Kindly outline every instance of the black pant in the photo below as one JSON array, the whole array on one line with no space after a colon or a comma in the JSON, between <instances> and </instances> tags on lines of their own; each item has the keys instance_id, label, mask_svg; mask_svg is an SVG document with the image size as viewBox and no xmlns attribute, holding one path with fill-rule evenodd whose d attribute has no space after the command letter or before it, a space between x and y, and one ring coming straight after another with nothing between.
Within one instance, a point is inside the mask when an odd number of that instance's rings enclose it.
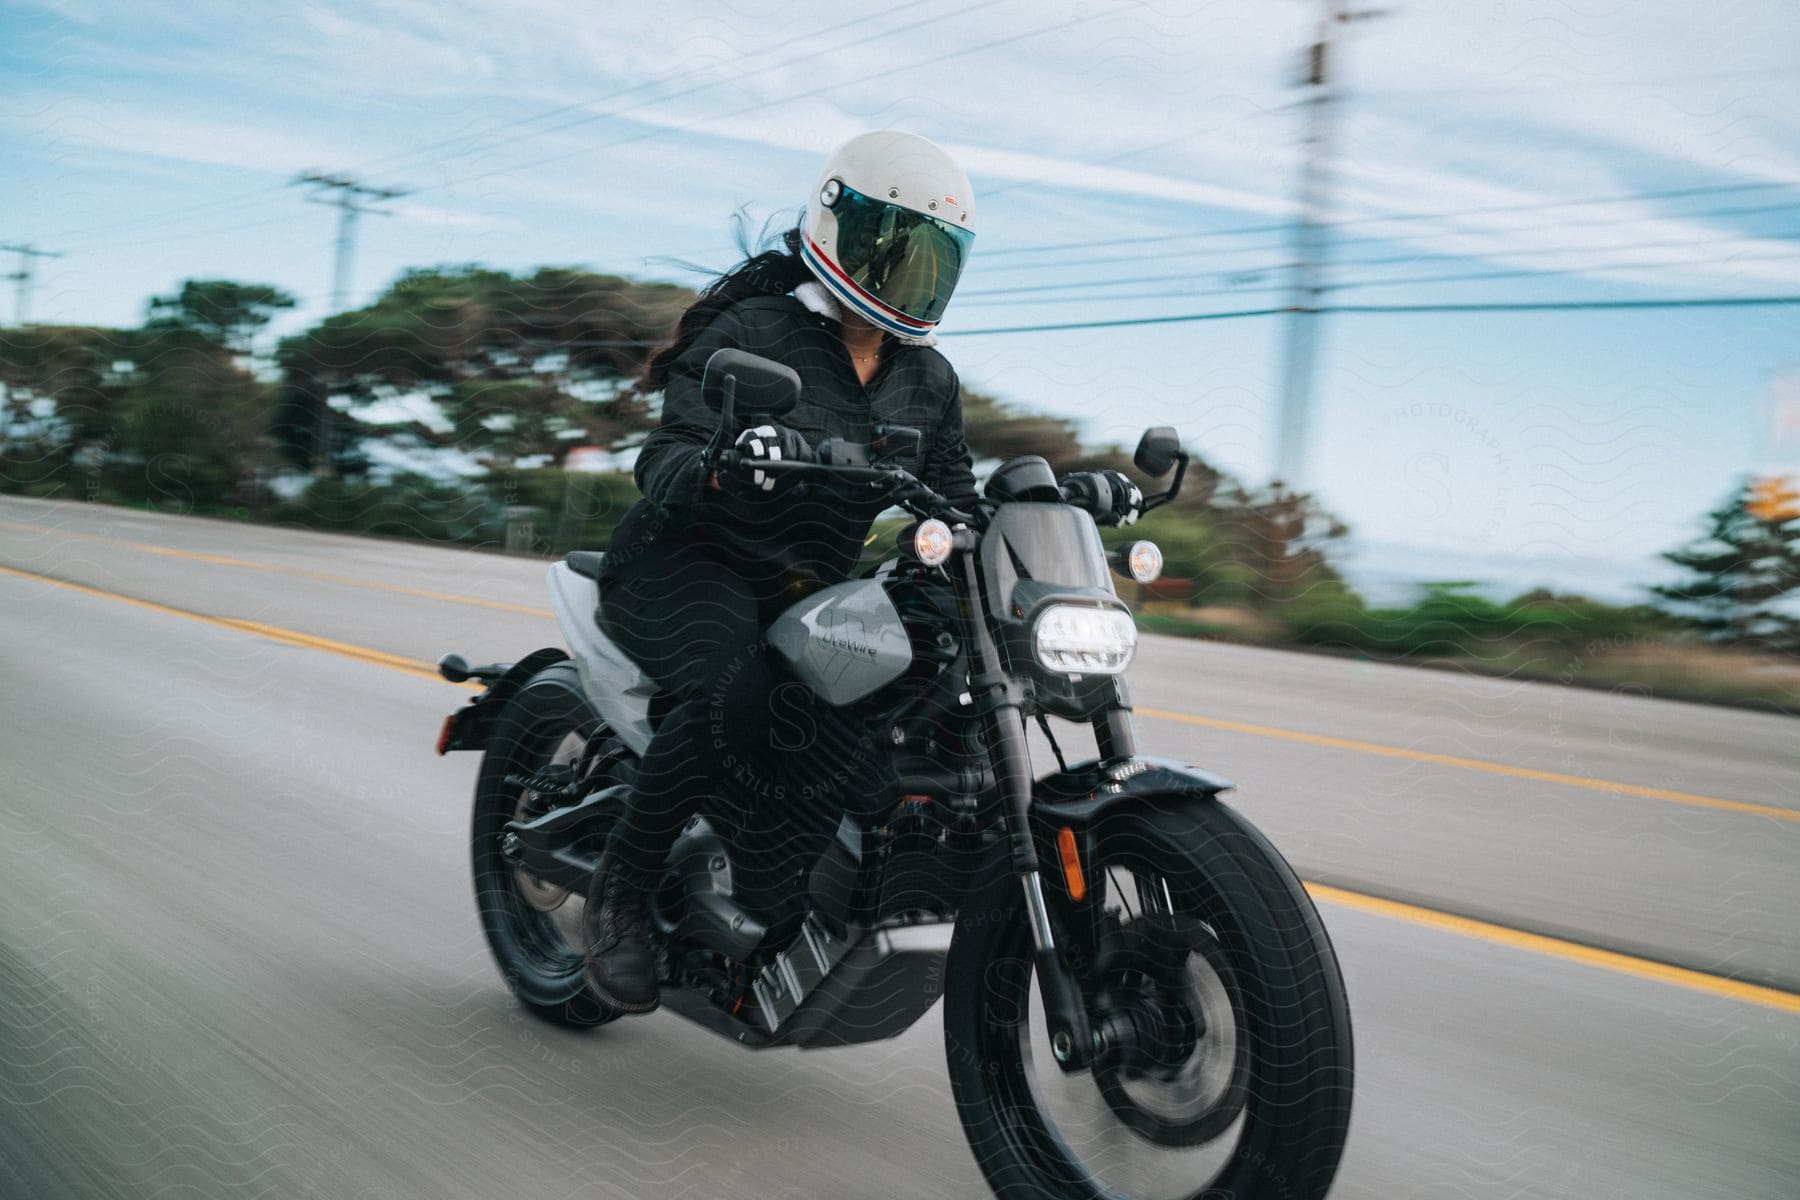
<instances>
[{"instance_id":1,"label":"black pant","mask_svg":"<svg viewBox=\"0 0 1800 1200\"><path fill-rule=\"evenodd\" d=\"M706 798L719 796L728 780L740 796L770 790L770 712L781 697L763 642L764 624L780 606L776 588L748 580L703 548L681 539L661 539L654 552L633 557L607 574L600 614L605 632L673 698L643 756L629 809L611 834L608 847L618 868L644 888L652 886L680 829Z\"/></svg>"}]
</instances>

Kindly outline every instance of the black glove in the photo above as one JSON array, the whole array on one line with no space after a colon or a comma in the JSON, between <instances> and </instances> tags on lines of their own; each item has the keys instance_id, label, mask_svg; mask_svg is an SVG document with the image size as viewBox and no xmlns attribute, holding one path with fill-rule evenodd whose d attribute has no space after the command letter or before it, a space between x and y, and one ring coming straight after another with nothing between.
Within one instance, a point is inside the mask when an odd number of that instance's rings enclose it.
<instances>
[{"instance_id":1,"label":"black glove","mask_svg":"<svg viewBox=\"0 0 1800 1200\"><path fill-rule=\"evenodd\" d=\"M1120 471L1109 469L1097 473L1108 482L1111 498L1110 510L1098 516L1099 524L1120 526L1133 524L1143 514L1144 500L1141 488Z\"/></svg>"},{"instance_id":2,"label":"black glove","mask_svg":"<svg viewBox=\"0 0 1800 1200\"><path fill-rule=\"evenodd\" d=\"M735 441L735 448L745 460L814 462L816 458L812 447L797 430L778 425L761 425L744 430ZM726 487L739 486L768 493L777 487L778 475L753 469L747 474L741 469L720 474L721 485Z\"/></svg>"},{"instance_id":3,"label":"black glove","mask_svg":"<svg viewBox=\"0 0 1800 1200\"><path fill-rule=\"evenodd\" d=\"M1122 526L1134 523L1143 512L1144 499L1140 488L1121 472L1110 469L1078 473L1066 477L1058 484L1066 501L1091 513L1100 526Z\"/></svg>"}]
</instances>

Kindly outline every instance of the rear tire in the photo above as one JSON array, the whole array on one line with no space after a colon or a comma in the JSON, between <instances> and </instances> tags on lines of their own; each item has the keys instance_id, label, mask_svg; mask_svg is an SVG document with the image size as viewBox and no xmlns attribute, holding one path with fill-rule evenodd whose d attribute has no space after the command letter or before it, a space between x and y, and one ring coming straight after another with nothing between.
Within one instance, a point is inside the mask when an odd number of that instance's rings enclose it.
<instances>
[{"instance_id":1,"label":"rear tire","mask_svg":"<svg viewBox=\"0 0 1800 1200\"><path fill-rule=\"evenodd\" d=\"M537 774L564 758L586 763L586 751L611 736L586 699L573 664L557 662L532 677L516 692L495 720L485 752L474 797L471 842L474 891L481 925L497 965L517 999L531 1014L557 1025L588 1028L609 1022L620 1015L591 994L583 980L579 912L586 896L570 894L558 899L559 889L524 876L507 860L500 847L504 829L531 799L527 789L506 783L508 775Z\"/></svg>"},{"instance_id":2,"label":"rear tire","mask_svg":"<svg viewBox=\"0 0 1800 1200\"><path fill-rule=\"evenodd\" d=\"M944 1020L949 1078L972 1151L991 1187L1003 1199L1096 1200L1103 1196L1203 1197L1207 1200L1317 1200L1326 1194L1341 1158L1348 1127L1353 1077L1350 1015L1335 954L1310 898L1285 861L1248 822L1220 802L1122 807L1100 817L1088 843L1107 870L1103 904L1136 891L1142 912L1119 915L1117 929L1148 921L1137 942L1169 944L1169 929L1188 930L1174 954L1183 967L1178 987L1145 982L1143 996L1191 996L1203 1019L1189 1026L1188 1040L1158 1045L1179 1060L1207 1064L1213 1081L1203 1087L1181 1079L1174 1066L1124 1087L1105 1073L1062 1076L1032 1041L1043 1036L1033 980L1032 943L1017 878L1000 879L959 919L947 966ZM1203 1098L1184 1128L1120 1112L1128 1091L1162 1087L1179 1100L1184 1086ZM1120 996L1118 967L1082 982L1092 1010L1098 992ZM1044 885L1062 887L1061 871L1046 870ZM1052 895L1052 910L1069 911L1066 897ZM1184 992L1190 953L1196 985ZM1058 944L1077 949L1061 927Z\"/></svg>"}]
</instances>

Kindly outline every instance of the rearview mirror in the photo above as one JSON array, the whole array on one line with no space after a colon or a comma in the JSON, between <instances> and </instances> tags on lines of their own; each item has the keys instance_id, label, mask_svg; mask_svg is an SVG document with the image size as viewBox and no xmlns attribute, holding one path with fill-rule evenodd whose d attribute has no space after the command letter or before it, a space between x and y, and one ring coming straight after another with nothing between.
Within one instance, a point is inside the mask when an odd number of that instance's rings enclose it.
<instances>
[{"instance_id":1,"label":"rearview mirror","mask_svg":"<svg viewBox=\"0 0 1800 1200\"><path fill-rule=\"evenodd\" d=\"M877 461L900 457L912 457L918 455L923 439L921 430L911 427L878 425L874 431L875 435L869 444L869 451Z\"/></svg>"},{"instance_id":2,"label":"rearview mirror","mask_svg":"<svg viewBox=\"0 0 1800 1200\"><path fill-rule=\"evenodd\" d=\"M1166 473L1175 465L1181 454L1181 448L1179 436L1173 427L1163 426L1147 429L1142 436L1134 454L1133 462L1138 469L1152 478L1159 477Z\"/></svg>"},{"instance_id":3,"label":"rearview mirror","mask_svg":"<svg viewBox=\"0 0 1800 1200\"><path fill-rule=\"evenodd\" d=\"M800 377L793 370L772 360L735 349L721 349L710 356L705 365L702 387L705 404L727 415L742 418L779 418L789 412L797 402L801 389ZM734 413L725 411L728 396L733 402Z\"/></svg>"}]
</instances>

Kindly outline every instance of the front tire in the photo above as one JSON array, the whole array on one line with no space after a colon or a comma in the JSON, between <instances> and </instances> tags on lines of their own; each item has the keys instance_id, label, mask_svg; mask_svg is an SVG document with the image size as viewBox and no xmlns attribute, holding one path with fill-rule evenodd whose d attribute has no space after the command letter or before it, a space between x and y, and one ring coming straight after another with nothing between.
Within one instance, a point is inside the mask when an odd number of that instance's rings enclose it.
<instances>
[{"instance_id":1,"label":"front tire","mask_svg":"<svg viewBox=\"0 0 1800 1200\"><path fill-rule=\"evenodd\" d=\"M591 995L583 978L584 945L580 930L585 894L556 888L519 870L506 858L501 846L506 823L542 812L541 796L508 778L561 774L579 779L602 773L596 784L605 783L605 753L614 740L587 700L572 663L555 663L536 674L515 693L495 720L483 758L473 804L471 846L474 891L482 929L497 964L518 1001L535 1016L558 1025L593 1028L621 1015Z\"/></svg>"},{"instance_id":2,"label":"front tire","mask_svg":"<svg viewBox=\"0 0 1800 1200\"><path fill-rule=\"evenodd\" d=\"M1093 1024L1129 1009L1148 1033L1127 1080L1115 1067L1064 1076L1050 1060L1033 976L1032 943L1017 878L1000 879L959 919L947 966L945 1024L949 1077L971 1149L991 1187L1003 1200L1132 1197L1144 1200L1316 1200L1326 1194L1338 1166L1348 1127L1353 1071L1349 1011L1335 954L1312 902L1284 860L1249 823L1221 802L1174 806L1127 805L1100 816L1087 843L1105 885L1087 900L1111 913L1072 932L1068 897L1053 894L1059 944L1076 963ZM1045 887L1062 886L1061 872L1046 866Z\"/></svg>"}]
</instances>

